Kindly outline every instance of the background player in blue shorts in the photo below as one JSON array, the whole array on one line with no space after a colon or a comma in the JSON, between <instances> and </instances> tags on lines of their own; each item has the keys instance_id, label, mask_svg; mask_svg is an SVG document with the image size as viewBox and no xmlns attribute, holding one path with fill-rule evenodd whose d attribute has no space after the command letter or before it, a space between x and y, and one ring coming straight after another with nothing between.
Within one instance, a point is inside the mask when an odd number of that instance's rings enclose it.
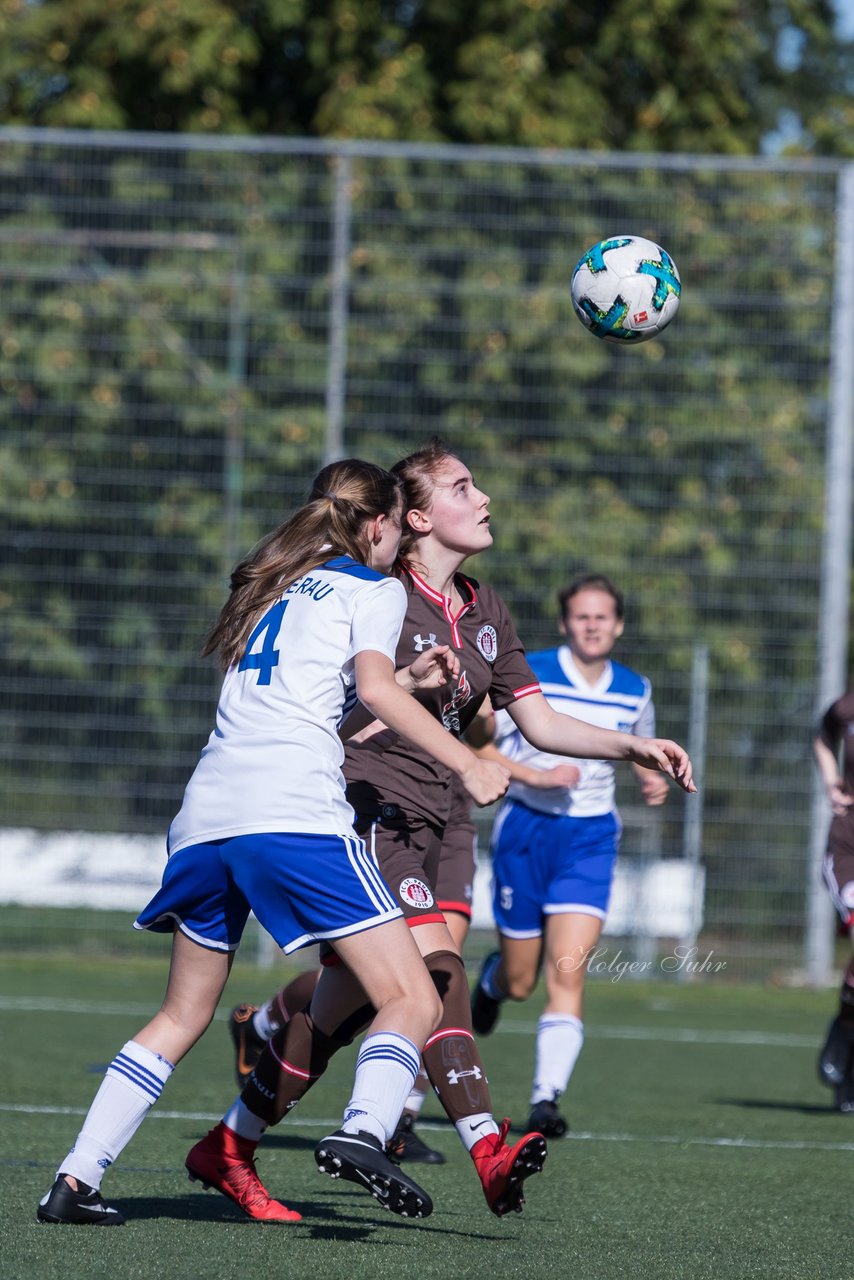
<instances>
[{"instance_id":1,"label":"background player in blue shorts","mask_svg":"<svg viewBox=\"0 0 854 1280\"><path fill-rule=\"evenodd\" d=\"M386 1208L408 1217L425 1217L433 1209L429 1197L388 1159L384 1151L417 1072L421 1049L442 1015L437 993L396 901L353 827L353 812L345 797L338 726L356 695L376 715L444 762L481 804L502 795L507 783L505 769L479 759L450 735L394 681L394 659L407 604L401 582L387 576L400 546L403 499L399 479L371 464L348 459L325 467L315 480L308 503L258 545L232 574L231 593L203 651L217 656L225 672L212 731L168 834L169 857L160 890L141 913L135 926L173 933L168 989L160 1010L113 1058L75 1143L36 1212L40 1221L61 1224L121 1225L124 1216L100 1196L101 1177L137 1131L180 1060L203 1034L213 1017L251 909L287 954L318 940L331 945L370 996L371 1024L357 1061L354 1088L341 1129L318 1144L315 1155L321 1171L364 1185ZM185 1162L190 1178L218 1188L255 1221L296 1221L300 1216L269 1196L238 1133L215 1131L191 1150Z\"/></svg>"},{"instance_id":2,"label":"background player in blue shorts","mask_svg":"<svg viewBox=\"0 0 854 1280\"><path fill-rule=\"evenodd\" d=\"M565 1090L583 1044L583 995L587 958L599 939L606 913L621 829L615 802L614 766L608 761L577 760L578 779L571 787L535 788L514 777L520 767L550 769L567 760L535 750L505 713L497 713L494 740L481 754L511 761L511 785L494 824L492 842L494 911L501 949L486 958L472 997L473 1028L484 1035L494 1029L503 999L527 1000L544 966L547 1003L538 1023L529 1126L550 1137L563 1136L568 1126L556 1103ZM624 601L619 589L604 575L585 575L559 593L560 627L567 641L563 646L527 655L548 702L555 710L599 726L645 736L656 735L650 681L610 657L624 626ZM646 804L658 805L666 801L669 785L665 775L633 764Z\"/></svg>"}]
</instances>

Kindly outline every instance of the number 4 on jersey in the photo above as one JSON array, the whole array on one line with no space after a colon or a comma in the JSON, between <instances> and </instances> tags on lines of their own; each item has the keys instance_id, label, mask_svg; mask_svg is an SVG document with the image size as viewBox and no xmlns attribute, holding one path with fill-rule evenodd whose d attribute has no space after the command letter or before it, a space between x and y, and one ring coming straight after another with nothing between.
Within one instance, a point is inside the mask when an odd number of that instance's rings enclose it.
<instances>
[{"instance_id":1,"label":"number 4 on jersey","mask_svg":"<svg viewBox=\"0 0 854 1280\"><path fill-rule=\"evenodd\" d=\"M238 671L259 670L258 682L259 686L270 685L272 669L279 664L280 651L274 647L282 622L288 601L278 601L261 618L251 633L247 643L245 653L238 665ZM254 646L263 635L263 639L260 649L256 652L252 652Z\"/></svg>"}]
</instances>

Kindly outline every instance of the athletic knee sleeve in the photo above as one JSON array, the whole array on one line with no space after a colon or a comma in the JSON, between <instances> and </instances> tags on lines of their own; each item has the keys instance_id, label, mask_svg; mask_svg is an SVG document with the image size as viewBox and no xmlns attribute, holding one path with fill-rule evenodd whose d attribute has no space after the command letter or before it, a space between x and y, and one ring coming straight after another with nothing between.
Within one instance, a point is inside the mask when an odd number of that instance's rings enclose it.
<instances>
[{"instance_id":1,"label":"athletic knee sleeve","mask_svg":"<svg viewBox=\"0 0 854 1280\"><path fill-rule=\"evenodd\" d=\"M425 964L429 972L443 1005L442 1023L471 1030L470 1009L470 995L463 962L459 955L450 951L439 951L425 957Z\"/></svg>"}]
</instances>

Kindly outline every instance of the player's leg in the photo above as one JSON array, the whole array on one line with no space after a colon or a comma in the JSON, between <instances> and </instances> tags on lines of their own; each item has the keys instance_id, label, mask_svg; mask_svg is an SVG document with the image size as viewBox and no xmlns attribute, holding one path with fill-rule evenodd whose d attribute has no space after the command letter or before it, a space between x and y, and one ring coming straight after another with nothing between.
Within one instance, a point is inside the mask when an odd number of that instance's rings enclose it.
<instances>
[{"instance_id":1,"label":"player's leg","mask_svg":"<svg viewBox=\"0 0 854 1280\"><path fill-rule=\"evenodd\" d=\"M71 1152L61 1164L51 1191L41 1201L37 1216L41 1222L114 1224L124 1220L120 1214L101 1200L99 1188L105 1171L124 1149L158 1099L175 1066L201 1036L213 1016L249 913L249 903L230 881L218 844L200 844L180 850L168 860L160 889L139 916L136 926L173 934L172 956L165 997L160 1010L119 1052L111 1062Z\"/></svg>"},{"instance_id":2,"label":"player's leg","mask_svg":"<svg viewBox=\"0 0 854 1280\"><path fill-rule=\"evenodd\" d=\"M373 930L338 940L335 946L342 960L362 988L376 1012L362 1044L357 1061L353 1092L344 1113L343 1127L320 1142L315 1150L318 1167L324 1172L365 1185L382 1205L406 1217L427 1217L433 1205L424 1191L390 1162L385 1149L396 1130L403 1107L419 1069L421 1047L440 1018L442 1006L405 922L397 920Z\"/></svg>"},{"instance_id":3,"label":"player's leg","mask_svg":"<svg viewBox=\"0 0 854 1280\"><path fill-rule=\"evenodd\" d=\"M558 1110L558 1100L565 1093L583 1045L584 1034L583 1013L583 994L587 958L599 940L603 922L600 916L576 913L549 915L546 919L544 972L547 996L545 1008L538 1020L529 1125L536 1127L548 1137L561 1137L568 1131L568 1123Z\"/></svg>"},{"instance_id":4,"label":"player's leg","mask_svg":"<svg viewBox=\"0 0 854 1280\"><path fill-rule=\"evenodd\" d=\"M524 1181L543 1167L547 1152L542 1134L527 1132L514 1146L508 1146L509 1119L499 1125L494 1118L487 1077L471 1026L468 985L462 960L455 948L450 934L444 926L429 925L412 930L443 1003L442 1020L423 1048L423 1059L431 1084L474 1164L490 1209L498 1216L522 1209Z\"/></svg>"},{"instance_id":5,"label":"player's leg","mask_svg":"<svg viewBox=\"0 0 854 1280\"><path fill-rule=\"evenodd\" d=\"M486 956L472 992L471 1003L473 1028L480 1035L490 1034L499 1020L501 1004L507 999L522 1001L528 998L535 988L541 960L542 936L542 907L544 884L541 863L545 834L542 829L545 819L520 805L508 801L499 815L492 834L493 911L499 935L499 949Z\"/></svg>"},{"instance_id":6,"label":"player's leg","mask_svg":"<svg viewBox=\"0 0 854 1280\"><path fill-rule=\"evenodd\" d=\"M410 1216L426 1216L431 1207L428 1197L387 1159L382 1147L394 1128L417 1069L420 1046L439 1009L435 993L398 908L358 837L287 836L255 838L269 846L261 869L251 837L242 837L244 858L233 866L259 919L287 952L322 937L338 949L347 964L326 971L315 989L310 1010L302 1010L272 1036L241 1095L218 1126L187 1157L191 1170L202 1154L209 1170L215 1154L233 1156L233 1178L252 1175L254 1150L267 1125L280 1119L323 1072L332 1054L374 1019L358 1059L353 1099L343 1129L318 1146L316 1157L323 1170L359 1181L389 1209ZM229 1189L209 1177L208 1181L230 1195ZM242 1205L253 1218L252 1206Z\"/></svg>"},{"instance_id":7,"label":"player's leg","mask_svg":"<svg viewBox=\"0 0 854 1280\"><path fill-rule=\"evenodd\" d=\"M282 1027L297 1013L309 1005L319 974L319 969L308 969L298 975L261 1007L242 1002L230 1011L228 1026L235 1053L235 1071L238 1085L242 1087L248 1080L263 1051L264 1046L273 1034Z\"/></svg>"},{"instance_id":8,"label":"player's leg","mask_svg":"<svg viewBox=\"0 0 854 1280\"><path fill-rule=\"evenodd\" d=\"M436 899L458 952L462 954L471 919L474 878L477 862L477 832L471 817L471 807L468 795L463 795L453 809L442 836L436 880ZM399 1125L392 1139L390 1151L397 1160L419 1163L441 1164L445 1162L445 1156L425 1143L414 1128L430 1086L429 1078L422 1062L412 1090L406 1101Z\"/></svg>"},{"instance_id":9,"label":"player's leg","mask_svg":"<svg viewBox=\"0 0 854 1280\"><path fill-rule=\"evenodd\" d=\"M583 1045L583 994L589 956L599 940L606 913L615 864L620 827L615 813L586 818L548 817L548 830L544 843L548 879L541 906L545 923L545 960L546 1006L538 1021L530 1121L543 1126L542 1132L559 1138L568 1128L556 1105L565 1091Z\"/></svg>"},{"instance_id":10,"label":"player's leg","mask_svg":"<svg viewBox=\"0 0 854 1280\"><path fill-rule=\"evenodd\" d=\"M228 975L233 953L206 949L179 932L174 935L171 966L166 994L160 1010L113 1058L73 1146L60 1165L53 1187L40 1203L37 1216L41 1222L119 1224L125 1220L114 1207L105 1204L100 1195L101 1178L135 1134L162 1091L178 1062L201 1036L213 1016Z\"/></svg>"},{"instance_id":11,"label":"player's leg","mask_svg":"<svg viewBox=\"0 0 854 1280\"><path fill-rule=\"evenodd\" d=\"M838 1010L830 1024L818 1060L818 1070L821 1081L835 1090L835 1105L838 1110L854 1112L854 954L844 973L839 995ZM824 877L843 926L847 929L854 944L854 849L846 839L840 837L833 828L824 865Z\"/></svg>"},{"instance_id":12,"label":"player's leg","mask_svg":"<svg viewBox=\"0 0 854 1280\"><path fill-rule=\"evenodd\" d=\"M414 1163L445 1164L445 1158L443 1153L428 1146L416 1131L415 1126L427 1094L431 1090L430 1080L422 1059L413 1087L405 1103L398 1126L389 1144L389 1152L396 1160ZM446 920L456 948L461 952L468 930L469 919L456 913L446 912Z\"/></svg>"},{"instance_id":13,"label":"player's leg","mask_svg":"<svg viewBox=\"0 0 854 1280\"><path fill-rule=\"evenodd\" d=\"M386 881L404 913L442 1003L441 1021L424 1046L422 1055L428 1075L442 1105L473 1160L490 1208L499 1216L523 1206L522 1184L526 1178L542 1168L546 1155L545 1142L540 1134L527 1134L511 1148L505 1143L510 1121L499 1126L494 1119L487 1081L472 1030L468 985L463 964L442 913L437 909L434 888L443 833L414 816L401 813L388 814L384 805L381 817L366 824L366 838Z\"/></svg>"}]
</instances>

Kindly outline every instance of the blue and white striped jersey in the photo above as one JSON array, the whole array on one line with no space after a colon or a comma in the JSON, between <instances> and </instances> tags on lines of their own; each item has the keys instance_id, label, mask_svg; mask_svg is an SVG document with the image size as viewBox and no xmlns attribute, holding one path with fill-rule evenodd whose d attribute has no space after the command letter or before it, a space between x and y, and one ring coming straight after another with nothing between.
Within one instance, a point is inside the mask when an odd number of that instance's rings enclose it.
<instances>
[{"instance_id":1,"label":"blue and white striped jersey","mask_svg":"<svg viewBox=\"0 0 854 1280\"><path fill-rule=\"evenodd\" d=\"M244 657L226 673L219 698L214 729L186 789L183 804L169 831L170 853L191 844L248 833L283 833L352 834L353 810L346 800L342 767L344 751L336 729L355 701L354 657L364 650L380 651L393 662L406 608L406 593L400 582L345 557L337 557L313 569L291 585L253 628Z\"/></svg>"},{"instance_id":2,"label":"blue and white striped jersey","mask_svg":"<svg viewBox=\"0 0 854 1280\"><path fill-rule=\"evenodd\" d=\"M655 714L649 679L615 661L608 661L600 678L594 685L589 684L575 664L570 649L565 646L527 654L529 662L551 707L556 711L597 726L647 737L655 736ZM613 762L573 760L581 771L581 780L570 792L563 788L537 789L512 781L506 795L541 813L577 817L599 816L615 810L615 779ZM511 759L535 768L548 769L557 764L570 762L567 757L551 755L536 749L525 740L506 711L496 712L496 747Z\"/></svg>"}]
</instances>

